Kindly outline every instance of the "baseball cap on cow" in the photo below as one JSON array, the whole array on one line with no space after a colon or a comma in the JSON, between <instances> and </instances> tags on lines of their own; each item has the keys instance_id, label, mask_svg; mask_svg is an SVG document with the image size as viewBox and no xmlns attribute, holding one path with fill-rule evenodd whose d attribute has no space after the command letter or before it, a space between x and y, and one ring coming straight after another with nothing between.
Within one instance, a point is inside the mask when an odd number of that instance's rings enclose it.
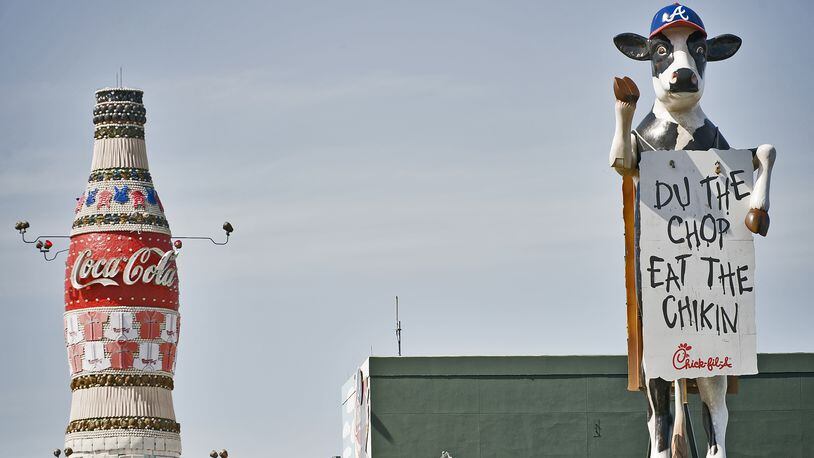
<instances>
[{"instance_id":1,"label":"baseball cap on cow","mask_svg":"<svg viewBox=\"0 0 814 458\"><path fill-rule=\"evenodd\" d=\"M706 34L703 22L697 13L688 7L676 3L664 7L657 12L652 20L649 38L668 28L679 25L692 27Z\"/></svg>"}]
</instances>

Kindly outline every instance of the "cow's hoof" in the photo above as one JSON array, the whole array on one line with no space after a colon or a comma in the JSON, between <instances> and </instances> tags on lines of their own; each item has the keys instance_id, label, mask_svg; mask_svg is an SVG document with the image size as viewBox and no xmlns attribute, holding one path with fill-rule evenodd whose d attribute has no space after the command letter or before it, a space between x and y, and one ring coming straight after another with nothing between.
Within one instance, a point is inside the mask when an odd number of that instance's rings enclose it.
<instances>
[{"instance_id":1,"label":"cow's hoof","mask_svg":"<svg viewBox=\"0 0 814 458\"><path fill-rule=\"evenodd\" d=\"M765 237L768 231L770 223L770 219L768 214L765 210L757 209L751 209L748 213L745 219L745 224L750 231Z\"/></svg>"},{"instance_id":2,"label":"cow's hoof","mask_svg":"<svg viewBox=\"0 0 814 458\"><path fill-rule=\"evenodd\" d=\"M632 79L626 76L622 78L615 77L613 89L616 100L630 104L635 105L639 98L640 94L638 87Z\"/></svg>"}]
</instances>

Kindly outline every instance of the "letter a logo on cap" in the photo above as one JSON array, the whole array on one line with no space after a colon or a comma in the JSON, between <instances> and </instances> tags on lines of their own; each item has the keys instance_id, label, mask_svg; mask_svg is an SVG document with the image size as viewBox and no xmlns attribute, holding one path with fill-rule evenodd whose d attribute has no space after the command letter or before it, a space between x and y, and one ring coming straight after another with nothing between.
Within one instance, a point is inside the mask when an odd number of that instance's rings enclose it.
<instances>
[{"instance_id":1,"label":"letter a logo on cap","mask_svg":"<svg viewBox=\"0 0 814 458\"><path fill-rule=\"evenodd\" d=\"M690 8L677 3L667 6L659 10L653 18L650 31L650 38L659 33L667 28L675 26L685 26L697 29L706 35L704 25L699 16Z\"/></svg>"},{"instance_id":2,"label":"letter a logo on cap","mask_svg":"<svg viewBox=\"0 0 814 458\"><path fill-rule=\"evenodd\" d=\"M684 6L680 5L677 5L672 13L668 15L665 11L662 16L662 22L665 23L672 22L675 18L677 16L684 20L689 20L688 16L686 15L686 11Z\"/></svg>"}]
</instances>

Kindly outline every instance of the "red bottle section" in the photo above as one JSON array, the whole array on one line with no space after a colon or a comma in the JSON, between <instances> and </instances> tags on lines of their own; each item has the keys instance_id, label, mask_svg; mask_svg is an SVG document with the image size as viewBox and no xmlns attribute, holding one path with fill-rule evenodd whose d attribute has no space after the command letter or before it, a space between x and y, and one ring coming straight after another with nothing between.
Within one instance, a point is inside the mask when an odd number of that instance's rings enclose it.
<instances>
[{"instance_id":1,"label":"red bottle section","mask_svg":"<svg viewBox=\"0 0 814 458\"><path fill-rule=\"evenodd\" d=\"M91 307L122 306L138 306L178 310L178 278L174 252L169 235L147 232L140 233L126 232L99 232L77 235L72 238L66 268L65 291L65 302L67 311Z\"/></svg>"}]
</instances>

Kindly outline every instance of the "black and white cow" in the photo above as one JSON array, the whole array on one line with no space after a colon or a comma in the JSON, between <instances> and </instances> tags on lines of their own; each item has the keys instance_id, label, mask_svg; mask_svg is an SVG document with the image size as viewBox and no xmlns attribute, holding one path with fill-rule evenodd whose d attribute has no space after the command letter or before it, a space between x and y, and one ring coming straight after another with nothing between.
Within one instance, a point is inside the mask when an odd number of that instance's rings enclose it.
<instances>
[{"instance_id":1,"label":"black and white cow","mask_svg":"<svg viewBox=\"0 0 814 458\"><path fill-rule=\"evenodd\" d=\"M631 33L620 34L614 38L614 43L621 52L632 59L651 62L653 87L657 96L654 105L635 130L630 129L640 91L629 77L615 78L614 89L616 100L616 127L610 154L610 165L622 175L631 175L637 180L639 153L651 150L690 150L729 149L729 145L715 124L710 121L698 104L703 94L706 63L727 59L736 53L741 44L741 39L733 35L722 35L708 39L703 31L692 27L681 25L663 29L649 38ZM726 402L727 380L725 376L696 379L703 405L704 422L708 437L708 457L725 457L725 439L728 416ZM651 457L670 457L672 418L670 411L670 383L660 378L648 378L644 367L648 405L648 425L651 441ZM771 170L775 159L775 148L771 145L762 145L754 149L753 163L757 174L750 204L751 209L745 223L751 231L765 236L769 226L769 186ZM682 401L676 396L676 404Z\"/></svg>"}]
</instances>

